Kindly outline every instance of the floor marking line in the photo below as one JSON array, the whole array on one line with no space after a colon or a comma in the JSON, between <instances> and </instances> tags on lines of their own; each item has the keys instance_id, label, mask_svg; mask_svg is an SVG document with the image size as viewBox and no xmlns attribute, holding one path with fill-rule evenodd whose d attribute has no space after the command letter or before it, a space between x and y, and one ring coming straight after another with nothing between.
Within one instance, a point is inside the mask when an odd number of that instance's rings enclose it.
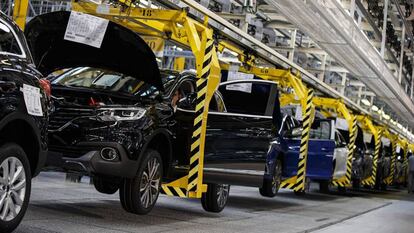
<instances>
[{"instance_id":1,"label":"floor marking line","mask_svg":"<svg viewBox=\"0 0 414 233\"><path fill-rule=\"evenodd\" d=\"M313 232L324 229L331 226L341 223L348 220L368 213L385 207L390 205L394 203L391 202L388 202L384 204L377 207L372 208L362 212L349 216L330 223L322 224L324 225L319 226L309 229L302 231L296 232L299 233L308 233Z\"/></svg>"}]
</instances>

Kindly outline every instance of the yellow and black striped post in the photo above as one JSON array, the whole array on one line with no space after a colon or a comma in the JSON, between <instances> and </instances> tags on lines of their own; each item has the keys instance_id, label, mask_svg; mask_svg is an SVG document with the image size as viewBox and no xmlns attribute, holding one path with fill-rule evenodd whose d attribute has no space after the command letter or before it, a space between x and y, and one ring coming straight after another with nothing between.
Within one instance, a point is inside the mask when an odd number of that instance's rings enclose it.
<instances>
[{"instance_id":1,"label":"yellow and black striped post","mask_svg":"<svg viewBox=\"0 0 414 233\"><path fill-rule=\"evenodd\" d=\"M384 183L388 184L389 185L393 183L395 179L396 175L395 172L395 168L396 164L395 164L397 160L397 141L392 138L391 141L392 141L391 148L392 152L391 157L390 174L386 179L385 177Z\"/></svg>"},{"instance_id":2,"label":"yellow and black striped post","mask_svg":"<svg viewBox=\"0 0 414 233\"><path fill-rule=\"evenodd\" d=\"M382 130L378 130L378 140L375 140L375 148L373 162L373 167L371 179L371 183L368 184L370 185L375 185L376 181L376 177L378 168L378 163L380 155L381 144Z\"/></svg>"},{"instance_id":3,"label":"yellow and black striped post","mask_svg":"<svg viewBox=\"0 0 414 233\"><path fill-rule=\"evenodd\" d=\"M391 164L390 175L388 181L388 183L389 185L393 183L396 177L396 165L397 151L396 153L397 143L395 139L394 142L392 144L392 151Z\"/></svg>"},{"instance_id":4,"label":"yellow and black striped post","mask_svg":"<svg viewBox=\"0 0 414 233\"><path fill-rule=\"evenodd\" d=\"M352 160L354 156L355 148L355 144L357 136L358 131L357 130L357 118L353 115L352 124L348 126L350 130L349 139L348 149L347 164L347 168L346 173L345 180L333 181L332 184L336 186L345 187L349 184L351 183L352 173Z\"/></svg>"},{"instance_id":5,"label":"yellow and black striped post","mask_svg":"<svg viewBox=\"0 0 414 233\"><path fill-rule=\"evenodd\" d=\"M313 89L308 89L306 100L302 101L302 113L303 117L302 124L302 132L300 145L300 149L298 161L297 175L296 176L295 182L282 182L281 188L295 189L294 190L302 193L305 189L306 169L307 158L308 154L308 144L310 136L310 132L312 121L312 107Z\"/></svg>"},{"instance_id":6,"label":"yellow and black striped post","mask_svg":"<svg viewBox=\"0 0 414 233\"><path fill-rule=\"evenodd\" d=\"M376 182L376 178L378 167L378 163L380 154L381 144L382 130L380 129L379 128L377 132L374 136L375 144L373 161L373 165L372 172L371 176L361 182L363 186L364 185L374 186Z\"/></svg>"},{"instance_id":7,"label":"yellow and black striped post","mask_svg":"<svg viewBox=\"0 0 414 233\"><path fill-rule=\"evenodd\" d=\"M201 155L201 149L205 149L201 145L201 137L203 125L203 117L205 109L205 104L207 92L207 78L210 76L213 53L214 45L214 40L211 38L207 38L204 56L202 66L202 71L196 83L197 87L197 96L195 112L194 127L191 141L190 156L190 168L188 176L188 181L187 192L196 192L197 190L201 190L201 186L203 181L202 173L203 169L203 163Z\"/></svg>"}]
</instances>

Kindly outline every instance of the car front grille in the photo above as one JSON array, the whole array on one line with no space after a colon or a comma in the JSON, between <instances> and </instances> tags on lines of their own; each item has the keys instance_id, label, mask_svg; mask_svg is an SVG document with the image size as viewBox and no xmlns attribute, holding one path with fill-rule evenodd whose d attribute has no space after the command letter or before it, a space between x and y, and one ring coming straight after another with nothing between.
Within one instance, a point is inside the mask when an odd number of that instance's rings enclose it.
<instances>
[{"instance_id":1,"label":"car front grille","mask_svg":"<svg viewBox=\"0 0 414 233\"><path fill-rule=\"evenodd\" d=\"M76 118L87 117L91 116L89 117L95 116L95 113L93 108L74 108L60 107L56 107L55 111L51 114L49 124L49 130L56 130L60 128L70 121Z\"/></svg>"}]
</instances>

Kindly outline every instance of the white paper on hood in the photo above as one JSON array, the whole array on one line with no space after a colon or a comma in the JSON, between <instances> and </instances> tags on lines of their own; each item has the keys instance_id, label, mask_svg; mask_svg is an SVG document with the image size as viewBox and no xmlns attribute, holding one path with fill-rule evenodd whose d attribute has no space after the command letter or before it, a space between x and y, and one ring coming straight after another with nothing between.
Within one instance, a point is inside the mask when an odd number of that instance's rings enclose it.
<instances>
[{"instance_id":1,"label":"white paper on hood","mask_svg":"<svg viewBox=\"0 0 414 233\"><path fill-rule=\"evenodd\" d=\"M86 14L80 12L72 11L71 13L65 33L64 38L66 40L84 44L92 46L98 48L100 48L106 32L109 20Z\"/></svg>"},{"instance_id":2,"label":"white paper on hood","mask_svg":"<svg viewBox=\"0 0 414 233\"><path fill-rule=\"evenodd\" d=\"M250 80L254 78L254 75L252 74L248 74L240 72L234 71L228 71L228 74L227 81L244 80ZM252 91L252 83L238 83L236 84L230 84L226 86L226 90L240 91L242 92L251 93Z\"/></svg>"},{"instance_id":3,"label":"white paper on hood","mask_svg":"<svg viewBox=\"0 0 414 233\"><path fill-rule=\"evenodd\" d=\"M388 138L382 137L381 140L384 146L390 146L390 140Z\"/></svg>"},{"instance_id":4,"label":"white paper on hood","mask_svg":"<svg viewBox=\"0 0 414 233\"><path fill-rule=\"evenodd\" d=\"M369 133L363 132L363 139L365 143L371 143L372 137L373 135Z\"/></svg>"},{"instance_id":5,"label":"white paper on hood","mask_svg":"<svg viewBox=\"0 0 414 233\"><path fill-rule=\"evenodd\" d=\"M346 120L343 118L341 118L337 117L336 120L335 126L336 128L342 130L346 130L346 132L349 128L349 125L347 121L348 120Z\"/></svg>"}]
</instances>

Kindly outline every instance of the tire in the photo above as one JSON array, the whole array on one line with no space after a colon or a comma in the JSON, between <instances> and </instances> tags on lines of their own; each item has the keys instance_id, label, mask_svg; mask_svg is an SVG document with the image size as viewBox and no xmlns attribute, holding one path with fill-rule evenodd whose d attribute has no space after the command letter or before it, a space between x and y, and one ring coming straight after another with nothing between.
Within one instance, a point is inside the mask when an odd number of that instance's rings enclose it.
<instances>
[{"instance_id":1,"label":"tire","mask_svg":"<svg viewBox=\"0 0 414 233\"><path fill-rule=\"evenodd\" d=\"M116 182L112 180L99 177L93 177L93 183L96 190L101 193L106 194L113 194L117 192L119 188L119 182Z\"/></svg>"},{"instance_id":2,"label":"tire","mask_svg":"<svg viewBox=\"0 0 414 233\"><path fill-rule=\"evenodd\" d=\"M346 187L340 186L338 186L338 192L342 194L345 194L347 190Z\"/></svg>"},{"instance_id":3,"label":"tire","mask_svg":"<svg viewBox=\"0 0 414 233\"><path fill-rule=\"evenodd\" d=\"M80 183L82 178L82 175L74 173L67 173L65 179L68 182L76 183Z\"/></svg>"},{"instance_id":4,"label":"tire","mask_svg":"<svg viewBox=\"0 0 414 233\"><path fill-rule=\"evenodd\" d=\"M5 233L12 232L20 223L27 209L30 197L31 189L31 173L29 161L25 153L21 147L13 143L8 143L0 146L0 232ZM11 177L12 181L8 181Z\"/></svg>"},{"instance_id":5,"label":"tire","mask_svg":"<svg viewBox=\"0 0 414 233\"><path fill-rule=\"evenodd\" d=\"M263 185L259 190L260 194L263 196L268 197L272 197L276 196L277 193L280 188L282 177L282 163L280 160L276 160L276 161L273 173L272 179L264 179L263 181Z\"/></svg>"},{"instance_id":6,"label":"tire","mask_svg":"<svg viewBox=\"0 0 414 233\"><path fill-rule=\"evenodd\" d=\"M354 179L352 182L352 186L354 190L359 190L361 185L360 183L360 179Z\"/></svg>"},{"instance_id":7,"label":"tire","mask_svg":"<svg viewBox=\"0 0 414 233\"><path fill-rule=\"evenodd\" d=\"M329 193L330 191L330 183L332 182L328 181L320 181L319 184L319 191L322 193Z\"/></svg>"},{"instance_id":8,"label":"tire","mask_svg":"<svg viewBox=\"0 0 414 233\"><path fill-rule=\"evenodd\" d=\"M303 191L296 191L295 189L294 194L298 196L303 196L310 191L310 185L311 181L310 178L306 177L305 180L305 186Z\"/></svg>"},{"instance_id":9,"label":"tire","mask_svg":"<svg viewBox=\"0 0 414 233\"><path fill-rule=\"evenodd\" d=\"M213 212L217 213L222 211L225 207L227 203L229 195L230 189L230 185L222 184L208 184L208 187L207 192L202 195L201 201L203 209L209 212Z\"/></svg>"},{"instance_id":10,"label":"tire","mask_svg":"<svg viewBox=\"0 0 414 233\"><path fill-rule=\"evenodd\" d=\"M148 149L143 156L138 169L137 174L134 178L130 179L125 178L120 186L120 200L123 208L128 212L141 215L149 213L154 206L158 198L161 187L163 168L162 160L158 151Z\"/></svg>"}]
</instances>

